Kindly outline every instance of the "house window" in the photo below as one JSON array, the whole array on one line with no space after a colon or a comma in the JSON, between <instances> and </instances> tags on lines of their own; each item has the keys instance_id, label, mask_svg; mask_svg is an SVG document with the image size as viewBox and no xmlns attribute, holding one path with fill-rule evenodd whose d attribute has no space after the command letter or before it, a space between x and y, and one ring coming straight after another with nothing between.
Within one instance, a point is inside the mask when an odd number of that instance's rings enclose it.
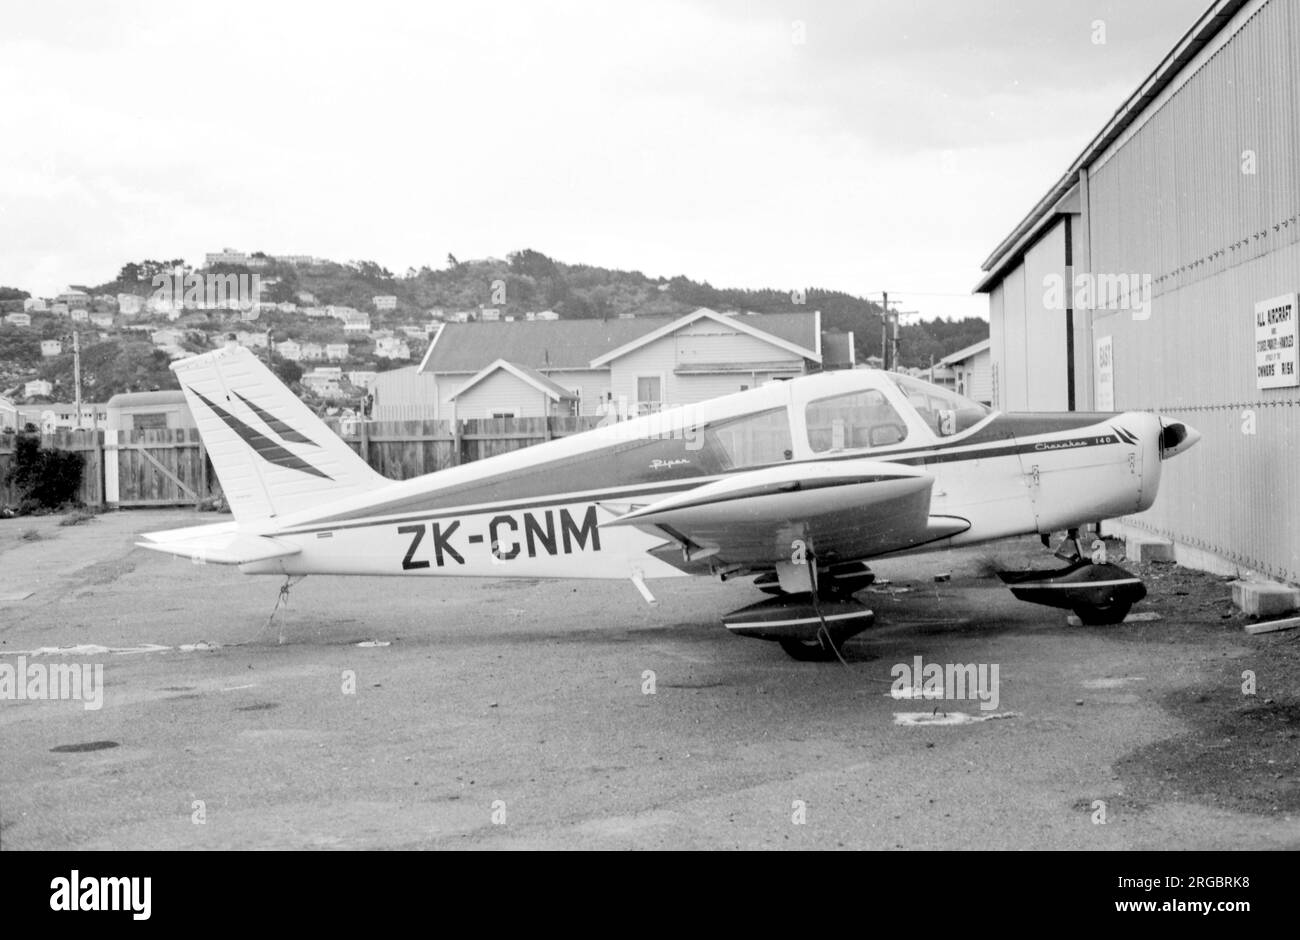
<instances>
[{"instance_id":1,"label":"house window","mask_svg":"<svg viewBox=\"0 0 1300 940\"><path fill-rule=\"evenodd\" d=\"M663 406L662 387L662 376L638 376L637 381L637 414L645 414L661 411Z\"/></svg>"},{"instance_id":2,"label":"house window","mask_svg":"<svg viewBox=\"0 0 1300 940\"><path fill-rule=\"evenodd\" d=\"M723 421L707 426L704 435L704 448L719 461L719 470L741 469L776 463L792 459L792 441L786 408L779 408Z\"/></svg>"},{"instance_id":3,"label":"house window","mask_svg":"<svg viewBox=\"0 0 1300 940\"><path fill-rule=\"evenodd\" d=\"M491 415L492 419L512 419L516 417L516 412L512 411L493 411Z\"/></svg>"},{"instance_id":4,"label":"house window","mask_svg":"<svg viewBox=\"0 0 1300 940\"><path fill-rule=\"evenodd\" d=\"M811 449L818 453L829 451L883 446L900 442L907 436L907 428L903 419L880 391L872 389L818 400L809 403L806 410L807 433Z\"/></svg>"},{"instance_id":5,"label":"house window","mask_svg":"<svg viewBox=\"0 0 1300 940\"><path fill-rule=\"evenodd\" d=\"M147 429L167 429L167 413L138 413L132 416L132 425L134 429L142 430Z\"/></svg>"}]
</instances>

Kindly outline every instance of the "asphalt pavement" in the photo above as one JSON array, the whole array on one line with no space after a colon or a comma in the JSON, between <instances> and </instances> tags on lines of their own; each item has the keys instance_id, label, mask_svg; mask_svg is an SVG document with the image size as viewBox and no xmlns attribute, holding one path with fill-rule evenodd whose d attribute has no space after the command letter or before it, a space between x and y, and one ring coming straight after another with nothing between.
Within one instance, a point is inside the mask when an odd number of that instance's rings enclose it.
<instances>
[{"instance_id":1,"label":"asphalt pavement","mask_svg":"<svg viewBox=\"0 0 1300 940\"><path fill-rule=\"evenodd\" d=\"M630 582L313 578L296 585L269 623L281 583L132 548L135 533L228 518L182 511L116 512L73 527L55 517L0 521L0 663L103 665L102 708L83 701L0 700L0 849L503 848L1227 849L1300 847L1295 764L1276 756L1296 751L1294 722L1255 726L1268 740L1228 734L1223 744L1192 703L1246 721L1271 684L1295 691L1294 672L1279 666L1273 638L1248 637L1213 609L1227 589L1208 575L1202 589L1153 598L1137 608L1161 619L1107 628L1069 627L1063 613L1018 602L988 573L994 562L1053 564L1033 539L881 562L872 567L887 583L860 595L877 612L878 624L845 647L846 664L793 662L774 644L728 635L719 615L762 598L750 583L698 579L652 582L659 606L647 606ZM896 675L924 663L997 667L996 704L988 697L894 697ZM1244 670L1260 676L1253 698L1240 689Z\"/></svg>"}]
</instances>

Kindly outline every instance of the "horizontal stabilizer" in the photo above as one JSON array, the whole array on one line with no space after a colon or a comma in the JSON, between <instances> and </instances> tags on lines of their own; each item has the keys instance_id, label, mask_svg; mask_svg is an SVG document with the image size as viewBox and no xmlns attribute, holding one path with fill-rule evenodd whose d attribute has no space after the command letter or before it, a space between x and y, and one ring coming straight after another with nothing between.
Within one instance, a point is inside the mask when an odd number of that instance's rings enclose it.
<instances>
[{"instance_id":1,"label":"horizontal stabilizer","mask_svg":"<svg viewBox=\"0 0 1300 940\"><path fill-rule=\"evenodd\" d=\"M136 543L140 547L168 554L189 558L196 563L207 563L227 565L239 565L291 556L300 553L300 547L272 537L241 532L232 524L218 524L144 535L144 540Z\"/></svg>"}]
</instances>

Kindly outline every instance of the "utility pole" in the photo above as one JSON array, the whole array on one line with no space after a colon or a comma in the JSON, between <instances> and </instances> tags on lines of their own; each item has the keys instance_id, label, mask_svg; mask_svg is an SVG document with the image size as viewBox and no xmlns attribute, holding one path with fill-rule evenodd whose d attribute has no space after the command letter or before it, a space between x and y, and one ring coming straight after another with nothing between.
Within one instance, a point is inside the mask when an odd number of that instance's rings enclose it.
<instances>
[{"instance_id":1,"label":"utility pole","mask_svg":"<svg viewBox=\"0 0 1300 940\"><path fill-rule=\"evenodd\" d=\"M899 311L892 311L892 335L891 358L894 371L898 370L899 321L900 317Z\"/></svg>"},{"instance_id":2,"label":"utility pole","mask_svg":"<svg viewBox=\"0 0 1300 940\"><path fill-rule=\"evenodd\" d=\"M897 369L898 349L899 311L890 310L890 303L887 291L882 291L882 332L881 349L882 369L888 371ZM890 333L892 323L892 342Z\"/></svg>"},{"instance_id":3,"label":"utility pole","mask_svg":"<svg viewBox=\"0 0 1300 940\"><path fill-rule=\"evenodd\" d=\"M75 328L72 333L73 343L74 366L75 412L76 416L75 423L76 428L80 430L82 419L82 395L79 338L79 333Z\"/></svg>"},{"instance_id":4,"label":"utility pole","mask_svg":"<svg viewBox=\"0 0 1300 940\"><path fill-rule=\"evenodd\" d=\"M887 333L888 307L889 303L887 291L882 291L883 300L882 303L882 322L881 345L881 368L888 371Z\"/></svg>"}]
</instances>

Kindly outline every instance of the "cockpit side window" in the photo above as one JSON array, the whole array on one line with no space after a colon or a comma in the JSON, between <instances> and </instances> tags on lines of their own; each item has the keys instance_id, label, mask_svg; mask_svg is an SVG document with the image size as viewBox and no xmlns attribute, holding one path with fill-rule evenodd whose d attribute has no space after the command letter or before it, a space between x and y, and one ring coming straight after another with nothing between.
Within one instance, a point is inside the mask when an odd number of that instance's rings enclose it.
<instances>
[{"instance_id":1,"label":"cockpit side window","mask_svg":"<svg viewBox=\"0 0 1300 940\"><path fill-rule=\"evenodd\" d=\"M839 450L887 446L903 441L908 433L906 423L880 391L870 389L809 402L806 409L806 423L810 449L816 453Z\"/></svg>"}]
</instances>

